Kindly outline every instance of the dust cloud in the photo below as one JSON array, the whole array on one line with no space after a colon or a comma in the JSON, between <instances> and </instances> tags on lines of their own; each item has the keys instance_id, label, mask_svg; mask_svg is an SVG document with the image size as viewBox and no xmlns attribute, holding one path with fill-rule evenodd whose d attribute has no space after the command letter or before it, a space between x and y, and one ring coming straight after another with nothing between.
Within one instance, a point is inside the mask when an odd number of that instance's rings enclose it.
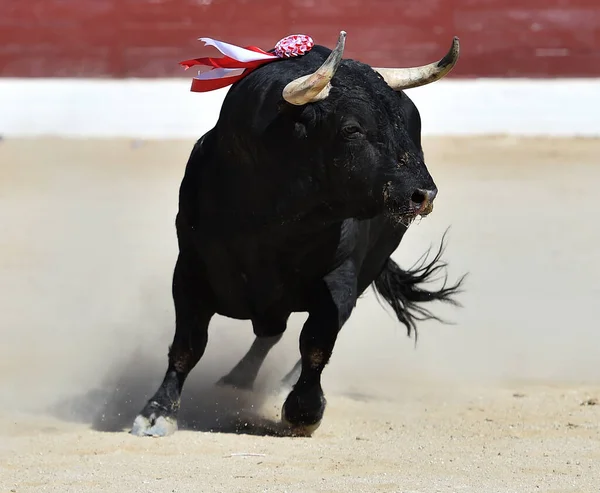
<instances>
[{"instance_id":1,"label":"dust cloud","mask_svg":"<svg viewBox=\"0 0 600 493\"><path fill-rule=\"evenodd\" d=\"M0 145L0 221L3 233L0 245L0 336L0 405L4 411L46 411L67 420L83 421L102 431L127 430L136 414L159 385L165 371L168 346L174 333L170 281L177 252L174 224L179 184L192 142L66 141L56 140L4 141ZM506 380L597 381L599 377L600 336L597 329L600 264L597 254L600 232L582 212L599 210L599 196L585 191L588 183L598 181L600 172L595 164L600 143L586 140L544 142L528 141L500 138L470 140L428 139L424 142L429 166L440 190L434 215L414 226L394 256L401 265L410 265L430 246L436 247L445 229L451 225L446 253L451 281L468 271L462 309L439 305L435 312L455 323L449 326L427 321L420 328L418 345L407 339L404 328L367 291L339 338L334 355L324 375L324 391L357 396L402 394L404 385L421 381L459 384L474 381L491 383ZM215 387L214 383L236 363L253 342L251 324L217 317L211 325L207 351L184 387L181 418L184 426L202 430L242 429L257 412L265 419L277 420L284 397L277 394L279 382L298 358L297 340L304 314L294 315L282 342L272 351L252 393Z\"/></svg>"}]
</instances>

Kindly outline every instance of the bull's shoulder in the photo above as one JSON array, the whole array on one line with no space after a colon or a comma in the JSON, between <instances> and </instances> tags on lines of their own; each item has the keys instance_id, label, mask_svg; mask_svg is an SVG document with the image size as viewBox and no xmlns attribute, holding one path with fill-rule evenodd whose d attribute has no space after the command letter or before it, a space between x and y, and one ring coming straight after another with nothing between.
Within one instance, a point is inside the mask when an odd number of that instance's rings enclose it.
<instances>
[{"instance_id":1,"label":"bull's shoulder","mask_svg":"<svg viewBox=\"0 0 600 493\"><path fill-rule=\"evenodd\" d=\"M210 181L206 172L214 155L214 129L209 131L197 140L191 151L187 161L179 189L179 213L186 218L186 224L193 225L197 223L198 215L202 208L202 203L206 198L206 190L210 190Z\"/></svg>"},{"instance_id":2,"label":"bull's shoulder","mask_svg":"<svg viewBox=\"0 0 600 493\"><path fill-rule=\"evenodd\" d=\"M191 151L186 164L186 174L191 173L196 169L202 167L212 154L215 143L215 129L211 129L199 138L195 143Z\"/></svg>"}]
</instances>

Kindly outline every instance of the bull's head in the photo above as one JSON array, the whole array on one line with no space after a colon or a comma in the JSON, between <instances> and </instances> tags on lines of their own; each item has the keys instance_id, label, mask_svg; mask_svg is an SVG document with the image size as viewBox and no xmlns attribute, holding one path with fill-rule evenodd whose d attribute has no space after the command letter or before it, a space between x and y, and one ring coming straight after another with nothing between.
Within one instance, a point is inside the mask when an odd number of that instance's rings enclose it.
<instances>
[{"instance_id":1,"label":"bull's head","mask_svg":"<svg viewBox=\"0 0 600 493\"><path fill-rule=\"evenodd\" d=\"M402 90L421 86L441 79L454 67L459 55L459 41L454 37L450 51L440 61L424 66L409 68L375 68L350 60L342 60L345 43L346 33L342 30L335 48L315 72L293 79L283 88L283 98L300 112L299 120L309 126L320 118L319 130L313 133L324 157L333 169L327 172L337 191L338 198L346 203L353 202L364 208L369 215L383 211L391 212L409 220L419 215L424 216L431 212L437 188L424 162L420 137L421 125L418 110ZM307 108L320 101L325 111L313 108L312 115L302 116L302 108Z\"/></svg>"}]
</instances>

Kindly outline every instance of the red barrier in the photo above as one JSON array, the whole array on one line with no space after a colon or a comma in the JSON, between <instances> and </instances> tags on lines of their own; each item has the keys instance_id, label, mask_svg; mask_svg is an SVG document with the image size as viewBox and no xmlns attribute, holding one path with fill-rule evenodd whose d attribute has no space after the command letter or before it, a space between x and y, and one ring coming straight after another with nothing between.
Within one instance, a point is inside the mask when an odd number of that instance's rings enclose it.
<instances>
[{"instance_id":1,"label":"red barrier","mask_svg":"<svg viewBox=\"0 0 600 493\"><path fill-rule=\"evenodd\" d=\"M404 66L428 63L443 56L455 34L461 38L461 58L451 77L497 77L600 76L600 0L270 0L17 0L2 0L0 7L0 76L18 76L153 77L188 76L176 63L182 59L217 54L215 49L203 47L198 37L207 36L241 45L252 44L269 50L282 37L295 33L309 34L319 43L333 47L340 29L348 32L346 55L377 66Z\"/></svg>"}]
</instances>

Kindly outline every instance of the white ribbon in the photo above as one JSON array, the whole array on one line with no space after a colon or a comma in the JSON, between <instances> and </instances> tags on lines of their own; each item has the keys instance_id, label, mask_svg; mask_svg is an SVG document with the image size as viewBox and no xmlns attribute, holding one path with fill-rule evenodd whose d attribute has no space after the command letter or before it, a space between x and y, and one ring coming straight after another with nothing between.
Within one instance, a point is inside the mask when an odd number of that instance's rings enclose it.
<instances>
[{"instance_id":1,"label":"white ribbon","mask_svg":"<svg viewBox=\"0 0 600 493\"><path fill-rule=\"evenodd\" d=\"M275 55L258 53L238 46L209 38L204 37L198 39L208 45L213 46L219 50L222 54L241 62L249 62L261 60L269 60L279 58ZM231 70L238 70L236 69L228 69Z\"/></svg>"},{"instance_id":2,"label":"white ribbon","mask_svg":"<svg viewBox=\"0 0 600 493\"><path fill-rule=\"evenodd\" d=\"M196 79L201 80L209 80L236 76L241 74L247 69L239 68L231 69L223 68L214 68L204 72L199 71Z\"/></svg>"}]
</instances>

